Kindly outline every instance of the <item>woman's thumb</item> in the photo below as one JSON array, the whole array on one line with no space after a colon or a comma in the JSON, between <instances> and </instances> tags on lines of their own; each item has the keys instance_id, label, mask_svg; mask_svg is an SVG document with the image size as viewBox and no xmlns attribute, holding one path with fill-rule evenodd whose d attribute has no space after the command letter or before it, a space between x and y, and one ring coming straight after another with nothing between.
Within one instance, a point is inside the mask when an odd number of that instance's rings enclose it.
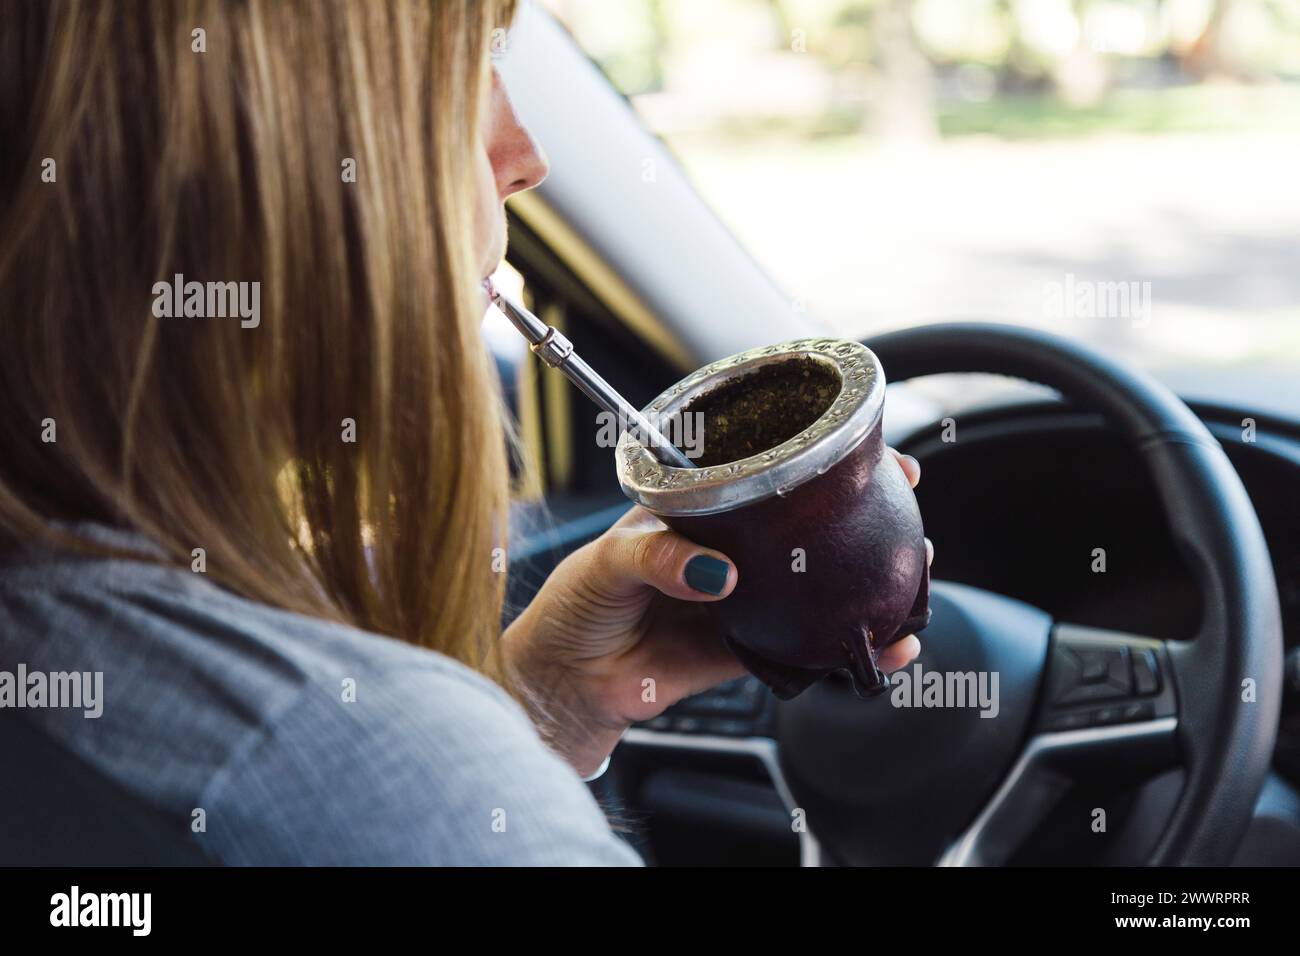
<instances>
[{"instance_id":1,"label":"woman's thumb","mask_svg":"<svg viewBox=\"0 0 1300 956\"><path fill-rule=\"evenodd\" d=\"M610 536L610 565L605 571L626 576L653 587L671 597L694 601L716 600L729 595L738 580L735 566L722 554L699 546L672 530L636 531L628 529L612 532Z\"/></svg>"}]
</instances>

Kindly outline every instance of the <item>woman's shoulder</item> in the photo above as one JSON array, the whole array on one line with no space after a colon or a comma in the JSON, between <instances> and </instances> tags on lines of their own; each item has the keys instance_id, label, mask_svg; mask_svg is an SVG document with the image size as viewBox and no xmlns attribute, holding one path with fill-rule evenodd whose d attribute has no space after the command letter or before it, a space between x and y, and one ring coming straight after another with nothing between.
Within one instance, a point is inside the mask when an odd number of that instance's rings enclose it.
<instances>
[{"instance_id":1,"label":"woman's shoulder","mask_svg":"<svg viewBox=\"0 0 1300 956\"><path fill-rule=\"evenodd\" d=\"M572 771L541 742L526 715L497 684L446 656L350 627L255 604L216 587L199 574L142 562L63 560L8 563L0 572L0 644L4 659L25 662L26 672L101 675L97 717L70 708L46 707L27 714L47 734L177 822L205 821L194 837L212 859L230 863L441 863L635 863L635 855L612 835L591 796Z\"/></svg>"},{"instance_id":2,"label":"woman's shoulder","mask_svg":"<svg viewBox=\"0 0 1300 956\"><path fill-rule=\"evenodd\" d=\"M218 840L220 858L241 864L626 865L638 863L636 856L612 834L595 801L570 768L543 745L525 714L511 703L508 707L474 681L451 678L445 673L417 668L391 671L355 685L355 694L342 701L332 687L310 687L263 735L217 775L203 798L214 816L230 825Z\"/></svg>"},{"instance_id":3,"label":"woman's shoulder","mask_svg":"<svg viewBox=\"0 0 1300 956\"><path fill-rule=\"evenodd\" d=\"M24 650L38 656L59 657L84 669L116 671L121 696L136 685L137 671L150 671L149 679L174 681L190 700L203 700L215 688L222 697L242 700L244 715L257 724L275 716L304 686L331 687L345 695L359 684L385 674L413 670L432 678L466 685L508 707L515 703L492 681L445 655L340 623L307 616L249 600L213 584L207 573L151 561L32 552L0 561L0 614L10 651ZM123 545L124 538L104 542Z\"/></svg>"}]
</instances>

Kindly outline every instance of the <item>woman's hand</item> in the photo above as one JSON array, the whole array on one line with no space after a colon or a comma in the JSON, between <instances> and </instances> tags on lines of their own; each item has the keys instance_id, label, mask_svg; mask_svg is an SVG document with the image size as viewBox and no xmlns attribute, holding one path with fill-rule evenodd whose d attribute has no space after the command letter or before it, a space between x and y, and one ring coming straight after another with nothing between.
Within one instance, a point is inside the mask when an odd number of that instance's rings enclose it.
<instances>
[{"instance_id":1,"label":"woman's hand","mask_svg":"<svg viewBox=\"0 0 1300 956\"><path fill-rule=\"evenodd\" d=\"M523 692L531 715L550 744L584 776L596 770L630 724L652 718L677 701L746 672L726 648L702 605L725 598L737 584L737 570L723 554L698 546L672 531L646 510L635 506L602 536L569 555L549 577L535 598L502 636L506 667ZM886 673L907 665L919 652L919 640L912 634L883 650L878 663ZM921 471L915 459L895 453L914 488Z\"/></svg>"}]
</instances>

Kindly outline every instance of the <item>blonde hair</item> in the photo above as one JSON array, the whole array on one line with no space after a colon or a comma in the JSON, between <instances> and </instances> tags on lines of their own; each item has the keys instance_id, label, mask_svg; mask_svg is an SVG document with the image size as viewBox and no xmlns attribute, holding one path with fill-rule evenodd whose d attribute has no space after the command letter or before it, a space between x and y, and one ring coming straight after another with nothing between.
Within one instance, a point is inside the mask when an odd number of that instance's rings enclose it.
<instances>
[{"instance_id":1,"label":"blonde hair","mask_svg":"<svg viewBox=\"0 0 1300 956\"><path fill-rule=\"evenodd\" d=\"M493 548L504 545L508 473L498 389L478 327L482 312L471 232L479 117L489 83L489 46L512 17L514 3L467 0L334 0L330 2L0 2L0 408L0 537L12 545L37 538L68 549L95 550L51 523L88 520L139 530L185 565L201 546L209 576L247 598L304 614L344 622L441 651L500 678L497 645L504 575L493 573ZM154 285L181 273L187 280L260 282L262 322L248 329L236 318L159 318L153 314ZM355 182L343 181L346 160L355 160Z\"/></svg>"}]
</instances>

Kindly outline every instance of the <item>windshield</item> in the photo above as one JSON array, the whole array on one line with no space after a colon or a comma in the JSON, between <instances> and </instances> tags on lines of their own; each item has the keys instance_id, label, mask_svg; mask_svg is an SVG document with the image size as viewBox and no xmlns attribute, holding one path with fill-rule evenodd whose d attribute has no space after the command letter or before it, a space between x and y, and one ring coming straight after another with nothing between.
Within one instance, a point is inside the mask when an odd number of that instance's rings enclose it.
<instances>
[{"instance_id":1,"label":"windshield","mask_svg":"<svg viewBox=\"0 0 1300 956\"><path fill-rule=\"evenodd\" d=\"M1296 409L1300 348L1300 83L1300 3L1290 0L843 0L547 0L550 8L680 160L703 196L792 298L846 337L932 321L974 318L1017 323L1072 335L1210 394L1216 382L1246 387Z\"/></svg>"}]
</instances>

